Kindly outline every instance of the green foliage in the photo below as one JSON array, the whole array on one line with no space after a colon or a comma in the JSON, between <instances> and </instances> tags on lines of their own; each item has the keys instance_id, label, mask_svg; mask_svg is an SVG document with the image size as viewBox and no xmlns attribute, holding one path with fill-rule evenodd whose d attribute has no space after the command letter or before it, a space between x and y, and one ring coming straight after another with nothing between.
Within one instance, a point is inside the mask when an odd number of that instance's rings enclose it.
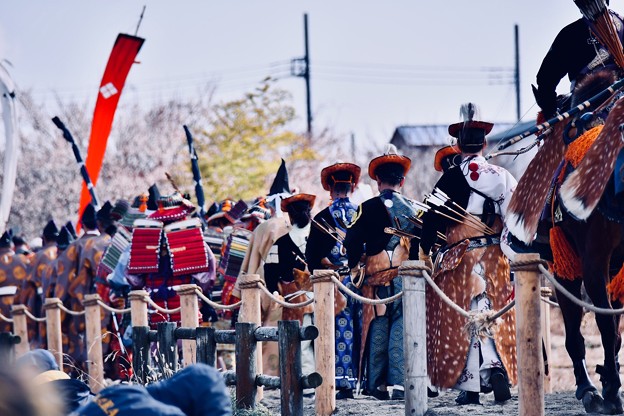
<instances>
[{"instance_id":1,"label":"green foliage","mask_svg":"<svg viewBox=\"0 0 624 416\"><path fill-rule=\"evenodd\" d=\"M315 158L315 154L308 145L307 139L289 129L289 125L295 118L295 111L290 102L291 96L285 91L271 87L271 80L267 78L255 92L246 94L244 98L215 105L209 128L196 138L203 183L207 200L213 199L219 201L227 197L240 198L248 200L266 193L267 185L279 167L281 155L290 161L294 160Z\"/></svg>"}]
</instances>

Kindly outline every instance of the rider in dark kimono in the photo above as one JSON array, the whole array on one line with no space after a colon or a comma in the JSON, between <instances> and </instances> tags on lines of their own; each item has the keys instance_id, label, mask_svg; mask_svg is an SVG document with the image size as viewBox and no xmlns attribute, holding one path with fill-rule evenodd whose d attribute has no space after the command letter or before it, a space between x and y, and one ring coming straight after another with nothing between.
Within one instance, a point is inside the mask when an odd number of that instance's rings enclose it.
<instances>
[{"instance_id":1,"label":"rider in dark kimono","mask_svg":"<svg viewBox=\"0 0 624 416\"><path fill-rule=\"evenodd\" d=\"M332 200L331 204L316 215L310 233L306 250L306 257L310 271L321 269L329 269L336 270L341 274L342 282L353 291L358 291L351 281L347 266L348 261L343 245L347 225L350 224L358 207L349 200L349 196L357 184L361 170L359 166L349 163L336 163L321 170L321 181L324 189L329 191ZM335 350L336 358L336 377L337 399L353 398L353 391L356 387L358 376L358 369L360 340L358 335L361 330L361 304L348 296L347 307L335 316L336 346Z\"/></svg>"},{"instance_id":2,"label":"rider in dark kimono","mask_svg":"<svg viewBox=\"0 0 624 416\"><path fill-rule=\"evenodd\" d=\"M416 212L410 202L399 192L404 183L405 176L411 164L411 160L405 156L397 155L395 147L391 145L385 154L370 161L368 172L370 177L378 183L380 195L370 199L361 204L347 233L344 245L346 249L353 282L357 286L361 285L360 263L363 253L366 257L364 270L365 278L361 293L368 298L388 298L402 290L402 282L398 275L398 268L403 261L417 258L416 244L412 245L407 238L385 233L385 227L396 227L412 235L416 234L415 226L405 218L415 216ZM393 386L392 399L400 399L404 398L403 319L402 300L399 299L382 307L363 304L362 342L360 364L360 371L364 368L362 363L366 363L366 374L365 393L382 400L389 399L388 386Z\"/></svg>"},{"instance_id":3,"label":"rider in dark kimono","mask_svg":"<svg viewBox=\"0 0 624 416\"><path fill-rule=\"evenodd\" d=\"M613 64L613 60L610 54L591 31L589 22L583 17L568 25L559 32L544 59L537 74L537 88L533 87L535 97L545 119L551 118L557 111L557 99L556 88L563 77L567 75L571 83L571 91L573 90L577 81L593 70ZM620 39L623 39L623 21L621 17L612 11L610 12Z\"/></svg>"}]
</instances>

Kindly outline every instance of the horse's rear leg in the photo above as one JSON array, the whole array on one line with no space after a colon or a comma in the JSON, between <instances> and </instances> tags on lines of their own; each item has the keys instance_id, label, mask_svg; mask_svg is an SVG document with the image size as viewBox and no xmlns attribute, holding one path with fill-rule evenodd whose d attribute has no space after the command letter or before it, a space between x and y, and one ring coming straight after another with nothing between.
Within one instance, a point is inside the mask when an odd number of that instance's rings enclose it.
<instances>
[{"instance_id":1,"label":"horse's rear leg","mask_svg":"<svg viewBox=\"0 0 624 416\"><path fill-rule=\"evenodd\" d=\"M590 413L600 412L602 409L603 402L595 386L592 382L588 374L585 361L585 349L584 338L581 333L580 328L583 315L583 309L571 301L564 295L556 290L557 298L563 316L565 331L565 343L566 349L572 361L577 388L576 391L576 398L582 401L586 411ZM557 278L558 281L570 292L579 299L581 298L581 289L582 281L579 279L573 281Z\"/></svg>"},{"instance_id":2,"label":"horse's rear leg","mask_svg":"<svg viewBox=\"0 0 624 416\"><path fill-rule=\"evenodd\" d=\"M604 352L604 366L597 366L597 372L600 376L603 387L602 393L604 398L606 414L620 414L624 412L621 399L619 396L619 389L621 385L617 362L617 352L619 349L619 339L615 316L611 315L595 314L595 320L600 331ZM609 308L611 307L606 290L606 271L603 273L598 270L588 270L584 267L584 278L586 290L594 305L601 308Z\"/></svg>"}]
</instances>

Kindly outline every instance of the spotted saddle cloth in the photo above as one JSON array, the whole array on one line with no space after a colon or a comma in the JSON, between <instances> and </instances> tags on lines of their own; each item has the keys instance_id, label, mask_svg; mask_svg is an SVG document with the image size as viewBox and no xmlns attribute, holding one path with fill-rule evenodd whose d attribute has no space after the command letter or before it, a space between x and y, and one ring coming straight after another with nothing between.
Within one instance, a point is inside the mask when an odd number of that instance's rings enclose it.
<instances>
[{"instance_id":1,"label":"spotted saddle cloth","mask_svg":"<svg viewBox=\"0 0 624 416\"><path fill-rule=\"evenodd\" d=\"M561 220L560 205L557 201L557 195L559 188L565 181L568 176L573 173L602 130L604 125L597 125L577 137L569 143L564 158L559 165L551 182L549 193L543 210L540 219L542 221L554 222L555 223ZM613 171L597 208L606 218L612 221L620 223L624 223L624 151L620 151Z\"/></svg>"}]
</instances>

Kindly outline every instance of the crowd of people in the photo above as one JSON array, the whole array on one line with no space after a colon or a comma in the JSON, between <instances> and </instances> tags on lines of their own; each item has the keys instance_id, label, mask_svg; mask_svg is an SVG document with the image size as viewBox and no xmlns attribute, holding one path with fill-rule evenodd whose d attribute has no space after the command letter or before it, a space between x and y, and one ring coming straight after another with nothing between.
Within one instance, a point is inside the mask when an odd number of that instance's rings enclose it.
<instances>
[{"instance_id":1,"label":"crowd of people","mask_svg":"<svg viewBox=\"0 0 624 416\"><path fill-rule=\"evenodd\" d=\"M313 217L316 195L296 191L290 186L284 160L267 195L248 202L228 199L212 205L202 217L188 196L178 191L162 196L155 185L132 201L105 202L98 210L91 204L82 212L78 235L70 222L59 228L51 221L43 228L41 247L28 247L23 238L5 231L0 240L2 313L8 316L10 304L24 304L39 317L46 298L59 298L68 309L81 312L84 295L95 293L112 306L127 307L129 291L143 288L160 307L173 310L181 304L176 290L180 285L194 283L208 296L217 295L224 304L236 303L241 297L237 282L241 273L259 274L269 290L293 302L313 297L309 275L316 270L334 270L345 286L369 299L387 299L403 290L398 268L404 260L423 260L432 270L432 277L451 299L466 309L482 311L503 305L513 294L508 263L500 248L505 210L517 181L506 171L485 161L482 153L492 124L477 120L474 103L463 107L464 121L449 126L449 133L457 139L457 145L439 150L434 164L443 174L425 203L415 201L400 193L412 161L390 145L385 153L371 160L367 171L380 193L358 205L349 199L360 182L361 166L339 161L320 170L320 182L332 201ZM336 292L336 399L352 399L357 392L382 400L403 400L403 299L373 306ZM479 403L479 392L493 391L496 401L508 401L516 370L513 314L509 314L493 338L464 337L464 321L433 292L427 292L429 393L437 394L436 388L459 388L458 404ZM132 380L130 323L127 318L103 311L102 318L105 374L109 379ZM64 369L75 379L86 373L85 317L62 314ZM298 319L304 325L314 323L314 306L284 311L266 295L262 300L262 318L264 326L274 326L278 319ZM224 314L202 303L198 318L203 326L219 321L236 322L237 314ZM276 347L266 342L263 352L263 373L277 375L279 370ZM46 348L45 327L29 322L29 340L33 349ZM304 374L315 371L313 342L302 342L302 365ZM153 328L160 322L180 322L180 314L150 313L149 322ZM440 194L447 199L440 204L431 204ZM466 219L457 217L458 207Z\"/></svg>"}]
</instances>

